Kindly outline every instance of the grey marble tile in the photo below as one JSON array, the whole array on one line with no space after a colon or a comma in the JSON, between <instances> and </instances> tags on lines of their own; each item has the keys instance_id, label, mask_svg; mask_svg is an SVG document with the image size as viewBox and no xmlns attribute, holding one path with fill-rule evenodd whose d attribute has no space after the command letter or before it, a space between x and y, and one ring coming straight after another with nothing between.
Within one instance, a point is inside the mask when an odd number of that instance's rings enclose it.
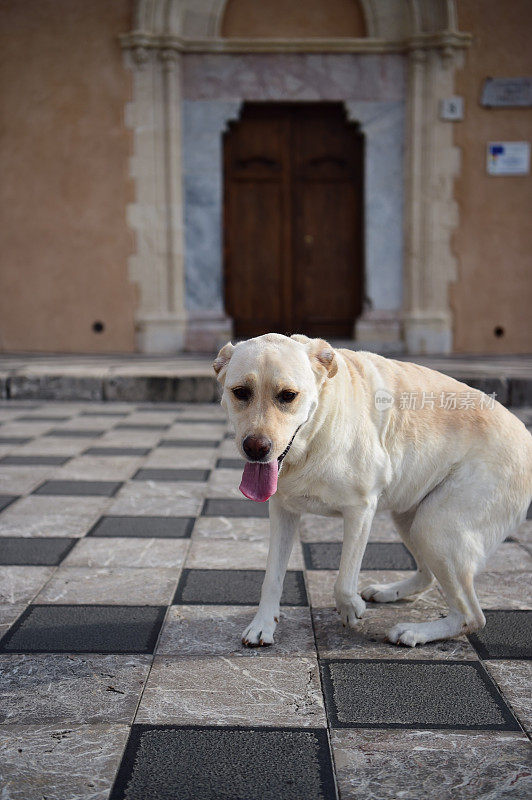
<instances>
[{"instance_id":1,"label":"grey marble tile","mask_svg":"<svg viewBox=\"0 0 532 800\"><path fill-rule=\"evenodd\" d=\"M58 568L50 581L37 597L35 602L42 603L81 604L85 603L106 604L140 604L153 605L170 603L179 575L178 570L165 568L146 568L138 569L122 567L110 568L67 567L63 566ZM26 569L24 568L7 568L11 569Z\"/></svg>"},{"instance_id":2,"label":"grey marble tile","mask_svg":"<svg viewBox=\"0 0 532 800\"><path fill-rule=\"evenodd\" d=\"M76 455L87 449L91 444L93 440L86 438L66 438L60 437L56 438L43 436L31 440L17 449L17 454L32 455L50 455L54 454L61 455Z\"/></svg>"},{"instance_id":3,"label":"grey marble tile","mask_svg":"<svg viewBox=\"0 0 532 800\"><path fill-rule=\"evenodd\" d=\"M121 481L129 479L141 463L141 459L137 457L119 456L100 456L82 455L69 461L69 463L53 471L49 476L52 480L75 481L79 480Z\"/></svg>"},{"instance_id":4,"label":"grey marble tile","mask_svg":"<svg viewBox=\"0 0 532 800\"><path fill-rule=\"evenodd\" d=\"M438 618L438 614L422 605L419 600L413 602L403 601L393 604L369 605L357 628L343 627L339 616L334 608L312 608L317 648L321 658L386 659L416 660L423 659L450 660L478 660L475 651L464 635L445 641L419 645L414 648L399 646L389 643L386 639L387 632L397 623L403 621L423 622Z\"/></svg>"},{"instance_id":5,"label":"grey marble tile","mask_svg":"<svg viewBox=\"0 0 532 800\"><path fill-rule=\"evenodd\" d=\"M0 604L17 604L30 602L51 577L55 568L51 567L25 566L0 566Z\"/></svg>"},{"instance_id":6,"label":"grey marble tile","mask_svg":"<svg viewBox=\"0 0 532 800\"><path fill-rule=\"evenodd\" d=\"M267 541L269 537L270 526L269 519L251 518L217 517L199 517L194 526L192 536L194 540L204 539L210 541L217 539L245 542L258 542Z\"/></svg>"},{"instance_id":7,"label":"grey marble tile","mask_svg":"<svg viewBox=\"0 0 532 800\"><path fill-rule=\"evenodd\" d=\"M532 572L532 557L521 545L517 544L504 542L496 550L487 561L486 568L487 572L523 572L525 571ZM530 575L530 580L532 585L532 575Z\"/></svg>"},{"instance_id":8,"label":"grey marble tile","mask_svg":"<svg viewBox=\"0 0 532 800\"><path fill-rule=\"evenodd\" d=\"M147 655L3 654L0 657L0 678L3 688L3 700L0 712L0 724L57 723L70 724L81 723L120 722L131 723L139 698L150 668L152 657Z\"/></svg>"},{"instance_id":9,"label":"grey marble tile","mask_svg":"<svg viewBox=\"0 0 532 800\"><path fill-rule=\"evenodd\" d=\"M475 578L475 585L480 603L483 609L527 609L532 610L532 587L531 572L483 572Z\"/></svg>"},{"instance_id":10,"label":"grey marble tile","mask_svg":"<svg viewBox=\"0 0 532 800\"><path fill-rule=\"evenodd\" d=\"M312 606L320 607L335 606L334 593L334 585L338 571L336 570L306 570L306 576L310 602ZM413 572L404 570L394 570L376 571L368 570L360 574L358 589L359 593L365 587L374 583L390 583L410 577Z\"/></svg>"},{"instance_id":11,"label":"grey marble tile","mask_svg":"<svg viewBox=\"0 0 532 800\"><path fill-rule=\"evenodd\" d=\"M300 530L301 541L310 542L341 542L343 538L343 522L341 518L322 517L317 515L306 514L301 517ZM397 542L401 541L389 512L385 511L376 512L370 533L369 542Z\"/></svg>"},{"instance_id":12,"label":"grey marble tile","mask_svg":"<svg viewBox=\"0 0 532 800\"><path fill-rule=\"evenodd\" d=\"M239 489L242 478L242 470L217 468L212 473L208 484L207 495L212 498L235 498L239 499L243 496Z\"/></svg>"},{"instance_id":13,"label":"grey marble tile","mask_svg":"<svg viewBox=\"0 0 532 800\"><path fill-rule=\"evenodd\" d=\"M237 449L234 439L224 439L220 444L217 452L217 456L221 458L234 458L241 457Z\"/></svg>"},{"instance_id":14,"label":"grey marble tile","mask_svg":"<svg viewBox=\"0 0 532 800\"><path fill-rule=\"evenodd\" d=\"M113 429L108 431L98 439L91 442L90 446L106 447L112 446L115 447L135 447L152 448L159 443L161 436L167 431L139 430L117 430ZM85 449L89 446L85 444Z\"/></svg>"},{"instance_id":15,"label":"grey marble tile","mask_svg":"<svg viewBox=\"0 0 532 800\"><path fill-rule=\"evenodd\" d=\"M106 512L111 515L181 516L195 516L199 514L203 503L204 490L204 484L166 482L159 483L149 482L134 482L124 485L111 505Z\"/></svg>"},{"instance_id":16,"label":"grey marble tile","mask_svg":"<svg viewBox=\"0 0 532 800\"><path fill-rule=\"evenodd\" d=\"M0 536L53 536L79 537L85 534L99 515L109 503L109 499L105 497L60 497L31 495L20 499L0 515Z\"/></svg>"},{"instance_id":17,"label":"grey marble tile","mask_svg":"<svg viewBox=\"0 0 532 800\"><path fill-rule=\"evenodd\" d=\"M283 655L315 655L315 648L312 622L308 608L283 606L281 610L279 624L276 628L274 646L257 648L243 647L241 640L243 631L252 620L256 612L256 606L171 606L162 629L156 654L184 656L216 656L273 657Z\"/></svg>"},{"instance_id":18,"label":"grey marble tile","mask_svg":"<svg viewBox=\"0 0 532 800\"><path fill-rule=\"evenodd\" d=\"M221 440L225 432L226 428L225 424L214 423L210 424L204 423L199 423L193 424L176 422L165 431L165 439L175 439L192 440L196 439Z\"/></svg>"},{"instance_id":19,"label":"grey marble tile","mask_svg":"<svg viewBox=\"0 0 532 800\"><path fill-rule=\"evenodd\" d=\"M2 800L85 800L107 800L129 731L128 725L66 725L3 725L0 729L0 754L2 782Z\"/></svg>"},{"instance_id":20,"label":"grey marble tile","mask_svg":"<svg viewBox=\"0 0 532 800\"><path fill-rule=\"evenodd\" d=\"M90 537L79 540L74 548L62 563L66 567L82 566L91 567L160 567L178 569L182 566L189 543L187 539L171 538L134 538Z\"/></svg>"},{"instance_id":21,"label":"grey marble tile","mask_svg":"<svg viewBox=\"0 0 532 800\"><path fill-rule=\"evenodd\" d=\"M492 661L488 660L483 664L501 691L525 730L532 735L532 696L531 692L532 682L532 660L500 660Z\"/></svg>"},{"instance_id":22,"label":"grey marble tile","mask_svg":"<svg viewBox=\"0 0 532 800\"><path fill-rule=\"evenodd\" d=\"M0 492L6 495L13 494L20 495L25 494L30 492L45 480L53 469L49 466L18 467L12 466L0 467Z\"/></svg>"},{"instance_id":23,"label":"grey marble tile","mask_svg":"<svg viewBox=\"0 0 532 800\"><path fill-rule=\"evenodd\" d=\"M331 739L341 800L425 800L430 797L440 800L503 800L528 800L531 793L530 746L525 736L517 733L492 732L486 733L468 732L405 730L334 730Z\"/></svg>"},{"instance_id":24,"label":"grey marble tile","mask_svg":"<svg viewBox=\"0 0 532 800\"><path fill-rule=\"evenodd\" d=\"M210 658L183 658L156 656L136 717L134 722L154 724L237 725L324 727L326 723L316 659L311 657L231 658L221 656Z\"/></svg>"},{"instance_id":25,"label":"grey marble tile","mask_svg":"<svg viewBox=\"0 0 532 800\"><path fill-rule=\"evenodd\" d=\"M524 544L528 545L532 545L532 520L527 520L522 523L516 531L512 534L512 538Z\"/></svg>"},{"instance_id":26,"label":"grey marble tile","mask_svg":"<svg viewBox=\"0 0 532 800\"><path fill-rule=\"evenodd\" d=\"M145 468L165 468L186 467L198 469L209 469L214 466L216 450L207 448L192 448L186 447L180 448L160 447L152 450L144 463Z\"/></svg>"},{"instance_id":27,"label":"grey marble tile","mask_svg":"<svg viewBox=\"0 0 532 800\"><path fill-rule=\"evenodd\" d=\"M0 625L4 625L8 628L22 613L26 607L25 602L20 604L14 604L0 605Z\"/></svg>"},{"instance_id":28,"label":"grey marble tile","mask_svg":"<svg viewBox=\"0 0 532 800\"><path fill-rule=\"evenodd\" d=\"M248 569L265 569L268 551L268 541L233 541L225 539L192 539L190 549L187 555L186 564L187 568ZM295 541L288 565L288 569L303 569L303 560L300 543Z\"/></svg>"}]
</instances>

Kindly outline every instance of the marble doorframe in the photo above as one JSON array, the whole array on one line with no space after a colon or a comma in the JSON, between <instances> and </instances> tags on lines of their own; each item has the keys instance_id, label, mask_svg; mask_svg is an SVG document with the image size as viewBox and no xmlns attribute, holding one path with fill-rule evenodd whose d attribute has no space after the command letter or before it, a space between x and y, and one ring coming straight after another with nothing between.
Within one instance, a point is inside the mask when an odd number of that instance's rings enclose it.
<instances>
[{"instance_id":1,"label":"marble doorframe","mask_svg":"<svg viewBox=\"0 0 532 800\"><path fill-rule=\"evenodd\" d=\"M203 345L210 348L219 335L227 333L226 319L217 319L218 309L190 310L186 309L185 272L186 245L184 192L186 179L183 155L183 71L188 54L291 54L305 56L390 54L405 54L408 60L404 169L403 300L400 314L393 309L368 307L355 332L359 341L402 341L409 352L449 352L452 347L452 318L448 294L449 283L456 278L456 259L451 248L451 236L459 215L453 197L453 181L459 170L459 153L452 143L452 125L438 120L438 100L453 93L454 76L472 37L457 30L454 0L410 0L407 7L402 0L360 0L366 18L368 37L363 39L303 40L223 40L219 30L226 0L136 0L133 31L120 37L127 65L133 73L133 99L126 110L126 122L133 130L134 150L130 169L136 185L136 200L128 209L128 221L136 236L136 252L130 262L130 277L138 285L137 346L141 352L176 352L204 331ZM360 108L349 111L359 122ZM357 104L357 98L338 97ZM370 269L366 275L371 286Z\"/></svg>"}]
</instances>

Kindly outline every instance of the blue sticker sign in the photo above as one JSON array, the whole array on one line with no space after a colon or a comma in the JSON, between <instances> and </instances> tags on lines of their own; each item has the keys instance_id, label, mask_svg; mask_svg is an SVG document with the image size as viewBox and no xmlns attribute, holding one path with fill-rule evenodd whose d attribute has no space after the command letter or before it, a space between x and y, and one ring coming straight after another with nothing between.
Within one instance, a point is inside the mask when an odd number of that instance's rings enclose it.
<instances>
[{"instance_id":1,"label":"blue sticker sign","mask_svg":"<svg viewBox=\"0 0 532 800\"><path fill-rule=\"evenodd\" d=\"M530 142L488 142L487 159L487 170L488 174L497 176L520 175L525 175L529 173L530 167Z\"/></svg>"}]
</instances>

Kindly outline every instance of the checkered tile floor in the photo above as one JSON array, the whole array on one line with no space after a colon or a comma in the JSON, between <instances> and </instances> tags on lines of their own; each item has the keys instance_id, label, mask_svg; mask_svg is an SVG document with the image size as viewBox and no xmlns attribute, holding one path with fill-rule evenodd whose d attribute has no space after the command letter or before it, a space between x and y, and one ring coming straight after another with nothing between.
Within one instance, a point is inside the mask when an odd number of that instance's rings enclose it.
<instances>
[{"instance_id":1,"label":"checkered tile floor","mask_svg":"<svg viewBox=\"0 0 532 800\"><path fill-rule=\"evenodd\" d=\"M207 799L266 800L438 798L529 798L532 793L527 732L531 733L532 519L503 544L478 581L478 592L489 623L478 635L406 650L385 643L385 631L399 620L436 618L444 607L436 588L417 599L384 606L370 604L359 630L343 630L334 611L332 589L340 556L341 527L338 521L304 516L285 584L280 627L273 648L243 650L239 639L257 604L267 553L267 506L246 501L238 491L241 465L219 407L211 406L3 402L0 406L0 791L1 800ZM364 561L361 584L396 579L415 567L386 514L377 515Z\"/></svg>"}]
</instances>

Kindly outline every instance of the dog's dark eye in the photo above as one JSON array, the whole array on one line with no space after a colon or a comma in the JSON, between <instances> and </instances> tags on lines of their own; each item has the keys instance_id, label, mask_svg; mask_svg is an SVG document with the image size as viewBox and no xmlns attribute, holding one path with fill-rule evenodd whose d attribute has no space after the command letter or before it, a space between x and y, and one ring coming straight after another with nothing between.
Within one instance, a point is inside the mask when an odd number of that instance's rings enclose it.
<instances>
[{"instance_id":1,"label":"dog's dark eye","mask_svg":"<svg viewBox=\"0 0 532 800\"><path fill-rule=\"evenodd\" d=\"M294 400L298 393L288 390L282 390L278 395L278 400L282 403L290 403Z\"/></svg>"},{"instance_id":2,"label":"dog's dark eye","mask_svg":"<svg viewBox=\"0 0 532 800\"><path fill-rule=\"evenodd\" d=\"M232 389L232 391L235 397L239 400L245 401L250 399L252 392L248 387L236 387Z\"/></svg>"}]
</instances>

